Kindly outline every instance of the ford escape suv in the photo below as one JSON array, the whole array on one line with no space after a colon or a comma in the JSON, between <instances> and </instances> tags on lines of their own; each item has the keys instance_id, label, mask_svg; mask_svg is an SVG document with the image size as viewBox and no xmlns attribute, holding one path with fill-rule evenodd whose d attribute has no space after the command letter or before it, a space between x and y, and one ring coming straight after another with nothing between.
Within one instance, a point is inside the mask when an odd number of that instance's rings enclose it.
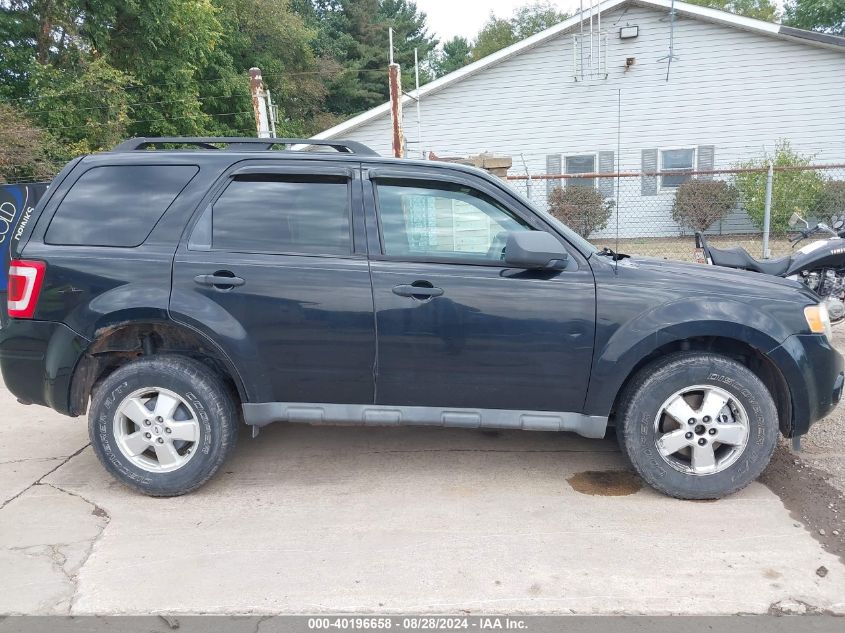
<instances>
[{"instance_id":1,"label":"ford escape suv","mask_svg":"<svg viewBox=\"0 0 845 633\"><path fill-rule=\"evenodd\" d=\"M68 416L88 414L91 445L106 469L124 483L149 495L168 496L193 491L212 477L233 449L240 420L256 429L273 422L332 423L569 431L599 439L613 426L622 449L640 475L657 490L686 500L716 498L742 488L763 472L780 434L797 438L838 403L843 385L843 358L831 347L829 319L818 297L799 283L726 269L624 256L597 248L484 172L452 164L385 159L358 143L287 139L141 138L69 163L15 231L7 308L0 331L0 364L7 387L20 401L48 406Z\"/></svg>"}]
</instances>

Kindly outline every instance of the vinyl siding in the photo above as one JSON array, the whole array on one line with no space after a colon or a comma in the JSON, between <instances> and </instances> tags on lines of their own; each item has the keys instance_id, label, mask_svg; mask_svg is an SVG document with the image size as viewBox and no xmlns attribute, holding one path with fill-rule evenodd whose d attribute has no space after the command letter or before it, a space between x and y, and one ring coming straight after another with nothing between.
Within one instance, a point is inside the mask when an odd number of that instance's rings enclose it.
<instances>
[{"instance_id":1,"label":"vinyl siding","mask_svg":"<svg viewBox=\"0 0 845 633\"><path fill-rule=\"evenodd\" d=\"M715 146L714 168L726 168L773 147L778 138L789 139L797 151L816 155L817 162L845 162L845 52L788 41L679 15L675 23L675 56L667 77L667 62L658 60L668 55L669 14L632 4L603 15L602 28L608 34L607 79L573 80L572 33L564 34L422 98L422 149L443 156L493 152L514 156L512 174L523 173L522 154L532 174L546 173L548 156L617 151L617 132L621 136L620 168L624 171L640 171L642 150L676 147ZM640 179L621 182L619 193L620 230L623 236L677 235L680 231L669 215L675 191L659 188L655 195L642 197ZM345 138L363 142L386 155L390 155L390 119L386 115L344 134ZM406 107L404 121L409 157L420 157L415 107ZM735 213L721 223L724 233L753 230L743 214ZM620 41L617 29L627 24L640 26L638 38ZM544 206L546 187L534 182L531 199ZM635 66L625 71L625 59L635 57Z\"/></svg>"}]
</instances>

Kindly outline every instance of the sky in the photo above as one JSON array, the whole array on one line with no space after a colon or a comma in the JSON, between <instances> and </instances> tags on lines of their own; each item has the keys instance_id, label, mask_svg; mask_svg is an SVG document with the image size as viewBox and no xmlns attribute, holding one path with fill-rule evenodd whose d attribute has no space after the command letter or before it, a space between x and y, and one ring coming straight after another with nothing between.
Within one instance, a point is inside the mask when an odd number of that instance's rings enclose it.
<instances>
[{"instance_id":1,"label":"sky","mask_svg":"<svg viewBox=\"0 0 845 633\"><path fill-rule=\"evenodd\" d=\"M516 8L530 3L530 0L416 0L417 8L427 14L430 29L442 42L458 35L462 35L468 39L473 38L487 19L492 10L498 17L509 18ZM552 4L557 5L563 11L571 11L579 6L579 0L550 0ZM590 0L585 0L588 6Z\"/></svg>"}]
</instances>

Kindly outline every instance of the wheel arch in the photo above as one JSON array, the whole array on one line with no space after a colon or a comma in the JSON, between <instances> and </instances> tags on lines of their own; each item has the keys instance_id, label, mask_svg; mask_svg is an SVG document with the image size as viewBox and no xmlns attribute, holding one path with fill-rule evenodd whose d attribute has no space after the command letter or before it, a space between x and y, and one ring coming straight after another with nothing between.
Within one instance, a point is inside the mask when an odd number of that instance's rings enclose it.
<instances>
[{"instance_id":1,"label":"wheel arch","mask_svg":"<svg viewBox=\"0 0 845 633\"><path fill-rule=\"evenodd\" d=\"M709 335L672 340L652 349L641 356L630 368L612 395L612 403L608 416L610 425L614 425L615 417L621 406L621 401L626 389L639 373L661 358L676 352L698 352L718 354L737 361L749 369L765 384L773 399L778 412L779 428L784 435L789 435L792 427L792 399L788 383L782 372L774 361L758 347L744 340L727 336Z\"/></svg>"},{"instance_id":2,"label":"wheel arch","mask_svg":"<svg viewBox=\"0 0 845 633\"><path fill-rule=\"evenodd\" d=\"M148 318L135 320L110 320L107 326L101 324L95 332L93 339L74 369L70 393L70 408L72 416L84 414L92 391L97 383L120 367L137 358L154 354L173 354L186 356L204 362L220 375L240 402L247 401L249 396L245 384L236 367L221 348L205 335L188 326L163 319Z\"/></svg>"}]
</instances>

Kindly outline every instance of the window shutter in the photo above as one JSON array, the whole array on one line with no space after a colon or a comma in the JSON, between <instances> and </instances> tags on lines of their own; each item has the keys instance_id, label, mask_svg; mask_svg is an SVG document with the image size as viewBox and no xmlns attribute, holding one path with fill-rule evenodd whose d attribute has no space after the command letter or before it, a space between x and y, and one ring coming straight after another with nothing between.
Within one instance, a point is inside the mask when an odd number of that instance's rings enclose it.
<instances>
[{"instance_id":1,"label":"window shutter","mask_svg":"<svg viewBox=\"0 0 845 633\"><path fill-rule=\"evenodd\" d=\"M598 153L598 169L599 173L615 173L615 153L612 151L602 151ZM614 195L614 186L615 188L614 178L599 178L597 183L598 189L603 198L612 198Z\"/></svg>"},{"instance_id":2,"label":"window shutter","mask_svg":"<svg viewBox=\"0 0 845 633\"><path fill-rule=\"evenodd\" d=\"M697 149L697 171L708 171L714 169L715 159L715 146L711 145L700 145ZM697 176L697 178L709 180L713 178L713 174L702 174Z\"/></svg>"},{"instance_id":3,"label":"window shutter","mask_svg":"<svg viewBox=\"0 0 845 633\"><path fill-rule=\"evenodd\" d=\"M562 163L560 154L552 154L546 156L546 171L547 175L558 175L562 173ZM546 180L546 191L548 197L554 189L561 186L561 178L551 179Z\"/></svg>"},{"instance_id":4,"label":"window shutter","mask_svg":"<svg viewBox=\"0 0 845 633\"><path fill-rule=\"evenodd\" d=\"M641 153L641 196L653 196L657 195L658 183L656 175L651 175L658 171L658 149L643 149Z\"/></svg>"}]
</instances>

